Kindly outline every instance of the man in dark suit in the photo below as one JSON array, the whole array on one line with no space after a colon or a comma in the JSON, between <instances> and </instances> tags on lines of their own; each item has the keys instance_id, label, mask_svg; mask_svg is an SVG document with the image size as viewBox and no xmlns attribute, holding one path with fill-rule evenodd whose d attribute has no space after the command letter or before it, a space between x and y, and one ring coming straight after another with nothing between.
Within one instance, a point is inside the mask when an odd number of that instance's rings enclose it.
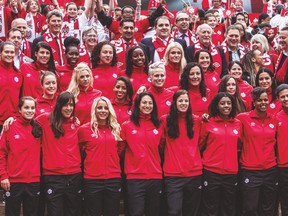
<instances>
[{"instance_id":1,"label":"man in dark suit","mask_svg":"<svg viewBox=\"0 0 288 216\"><path fill-rule=\"evenodd\" d=\"M154 25L156 33L156 35L150 38L145 38L141 40L141 43L148 47L149 49L149 58L150 62L155 62L160 61L163 59L167 46L172 42L177 42L181 44L183 48L183 50L185 50L187 46L185 40L181 39L174 39L171 35L171 24L169 18L165 16L159 16L155 21Z\"/></svg>"},{"instance_id":2,"label":"man in dark suit","mask_svg":"<svg viewBox=\"0 0 288 216\"><path fill-rule=\"evenodd\" d=\"M55 62L56 65L64 65L64 39L61 34L61 28L63 21L63 17L60 11L56 10L52 10L54 11L50 11L47 15L47 21L48 29L43 35L38 37L34 39L32 46L32 56L34 56L34 51L36 46L38 42L43 41L47 42L50 46L52 49Z\"/></svg>"}]
</instances>

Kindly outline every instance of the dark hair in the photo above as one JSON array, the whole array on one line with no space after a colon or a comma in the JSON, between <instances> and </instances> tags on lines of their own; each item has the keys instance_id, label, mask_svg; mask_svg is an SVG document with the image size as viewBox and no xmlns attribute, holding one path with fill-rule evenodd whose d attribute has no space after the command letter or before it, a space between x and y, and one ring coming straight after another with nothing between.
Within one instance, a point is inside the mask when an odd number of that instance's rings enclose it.
<instances>
[{"instance_id":1,"label":"dark hair","mask_svg":"<svg viewBox=\"0 0 288 216\"><path fill-rule=\"evenodd\" d=\"M199 90L202 97L206 97L207 91L205 82L204 78L204 74L202 69L200 65L198 63L192 62L190 63L188 63L183 70L183 73L181 74L180 81L180 85L181 89L184 89L188 91L189 87L189 76L191 68L198 67L200 68L201 77L201 81L199 85Z\"/></svg>"},{"instance_id":2,"label":"dark hair","mask_svg":"<svg viewBox=\"0 0 288 216\"><path fill-rule=\"evenodd\" d=\"M32 127L32 132L31 130L32 135L36 138L40 138L42 135L42 129L41 127L36 120L32 119L30 123L30 124ZM24 96L19 99L18 107L19 111L22 107L24 105L25 101L29 100L34 102L35 106L36 109L36 101L30 96Z\"/></svg>"},{"instance_id":3,"label":"dark hair","mask_svg":"<svg viewBox=\"0 0 288 216\"><path fill-rule=\"evenodd\" d=\"M225 35L227 35L228 34L230 30L238 30L239 31L239 35L240 35L240 31L238 27L234 25L232 25L228 26L228 28L226 30Z\"/></svg>"},{"instance_id":4,"label":"dark hair","mask_svg":"<svg viewBox=\"0 0 288 216\"><path fill-rule=\"evenodd\" d=\"M239 87L236 79L231 75L225 75L221 80L218 87L218 92L227 92L227 83L230 79L234 79L236 84L236 91L234 95L230 95L234 98L235 102L236 109L237 113L242 113L247 111L246 108L246 107L242 99L239 91Z\"/></svg>"},{"instance_id":5,"label":"dark hair","mask_svg":"<svg viewBox=\"0 0 288 216\"><path fill-rule=\"evenodd\" d=\"M0 44L0 53L2 53L2 50L3 52L5 46L8 45L12 45L14 47L14 51L16 49L15 45L13 45L15 44L10 41L6 41L1 43ZM18 70L14 64L13 62L12 65L12 66L15 71L19 71Z\"/></svg>"},{"instance_id":6,"label":"dark hair","mask_svg":"<svg viewBox=\"0 0 288 216\"><path fill-rule=\"evenodd\" d=\"M194 122L192 116L192 109L191 107L189 95L187 91L182 89L183 90L178 90L178 91L174 93L173 98L172 104L171 104L169 113L166 118L167 125L168 131L168 136L171 138L175 138L179 137L180 133L179 129L179 125L178 120L179 112L177 108L177 99L182 95L187 95L189 99L189 104L187 112L185 114L186 125L187 135L190 138L188 139L192 139L194 135L194 131L193 128Z\"/></svg>"},{"instance_id":7,"label":"dark hair","mask_svg":"<svg viewBox=\"0 0 288 216\"><path fill-rule=\"evenodd\" d=\"M103 41L99 43L93 48L93 49L91 53L91 58L92 68L96 68L99 65L100 61L100 53L104 45L110 45L112 47L113 51L113 55L112 59L111 66L115 66L117 63L117 58L115 46L114 46L108 41Z\"/></svg>"},{"instance_id":8,"label":"dark hair","mask_svg":"<svg viewBox=\"0 0 288 216\"><path fill-rule=\"evenodd\" d=\"M145 73L148 74L148 70L149 68L148 64L149 64L147 55L144 49L140 46L135 46L128 49L128 51L126 55L126 70L125 72L128 77L131 77L133 72L133 67L132 58L134 50L138 49L138 48L142 50L144 54L145 57L144 68Z\"/></svg>"},{"instance_id":9,"label":"dark hair","mask_svg":"<svg viewBox=\"0 0 288 216\"><path fill-rule=\"evenodd\" d=\"M39 51L41 47L42 48L43 48L49 51L50 52L50 56L49 60L47 64L48 65L48 69L46 69L55 73L56 71L55 63L54 61L53 52L50 46L47 42L41 41L39 42L38 42L36 46L34 51L35 53ZM34 57L34 62L35 64L37 60L36 58L36 54Z\"/></svg>"},{"instance_id":10,"label":"dark hair","mask_svg":"<svg viewBox=\"0 0 288 216\"><path fill-rule=\"evenodd\" d=\"M128 77L121 76L117 78L114 87L118 81L123 81L125 83L127 91L127 98L129 101L128 100L129 104L128 104L131 108L133 100L133 87L131 82L130 79L126 78Z\"/></svg>"},{"instance_id":11,"label":"dark hair","mask_svg":"<svg viewBox=\"0 0 288 216\"><path fill-rule=\"evenodd\" d=\"M242 70L243 73L244 69L242 63L238 61L230 61L228 67L229 72L232 68L235 63L236 65L237 63L238 67L239 65Z\"/></svg>"},{"instance_id":12,"label":"dark hair","mask_svg":"<svg viewBox=\"0 0 288 216\"><path fill-rule=\"evenodd\" d=\"M135 24L134 20L133 20L129 18L125 18L126 19L122 19L120 22L120 27L123 27L124 23L128 22L132 22L135 28Z\"/></svg>"},{"instance_id":13,"label":"dark hair","mask_svg":"<svg viewBox=\"0 0 288 216\"><path fill-rule=\"evenodd\" d=\"M75 5L78 10L76 3L69 1L71 2L67 2L66 5L65 9L67 12L68 7L71 5Z\"/></svg>"},{"instance_id":14,"label":"dark hair","mask_svg":"<svg viewBox=\"0 0 288 216\"><path fill-rule=\"evenodd\" d=\"M237 21L237 17L239 16L243 16L245 21L245 17L244 13L240 12L236 14L235 17L232 18L231 23L232 25L236 23Z\"/></svg>"},{"instance_id":15,"label":"dark hair","mask_svg":"<svg viewBox=\"0 0 288 216\"><path fill-rule=\"evenodd\" d=\"M215 70L215 66L213 64L213 59L211 54L208 50L204 49L200 49L202 50L198 50L195 54L195 59L198 64L199 62L199 58L201 53L203 53L203 52L208 54L210 58L210 64L208 68L208 71L213 71Z\"/></svg>"},{"instance_id":16,"label":"dark hair","mask_svg":"<svg viewBox=\"0 0 288 216\"><path fill-rule=\"evenodd\" d=\"M152 94L148 92L143 92L139 94L138 94L134 102L134 105L130 119L136 126L140 126L139 122L140 116L140 107L139 109L140 103L141 101L144 96L148 96L152 99L153 105L153 109L150 115L151 115L151 120L154 126L157 128L160 126L160 121L158 117L158 111L156 102Z\"/></svg>"},{"instance_id":17,"label":"dark hair","mask_svg":"<svg viewBox=\"0 0 288 216\"><path fill-rule=\"evenodd\" d=\"M265 13L261 13L258 18L259 22L259 24L261 24L263 20L264 20L269 17L269 15Z\"/></svg>"},{"instance_id":18,"label":"dark hair","mask_svg":"<svg viewBox=\"0 0 288 216\"><path fill-rule=\"evenodd\" d=\"M171 25L171 23L170 19L166 16L160 16L156 18L154 22L154 27L156 27L158 23L159 19L163 19L168 20L170 25Z\"/></svg>"},{"instance_id":19,"label":"dark hair","mask_svg":"<svg viewBox=\"0 0 288 216\"><path fill-rule=\"evenodd\" d=\"M272 99L271 103L272 102L276 99L277 95L276 97L276 90L277 86L274 74L272 71L267 68L262 68L260 69L259 69L256 75L255 82L257 87L258 85L259 87L259 78L260 74L264 73L264 72L268 74L270 76L272 84L271 86L272 92Z\"/></svg>"},{"instance_id":20,"label":"dark hair","mask_svg":"<svg viewBox=\"0 0 288 216\"><path fill-rule=\"evenodd\" d=\"M288 84L282 84L278 86L276 90L276 94L278 98L279 97L279 93L284 90L288 89Z\"/></svg>"},{"instance_id":21,"label":"dark hair","mask_svg":"<svg viewBox=\"0 0 288 216\"><path fill-rule=\"evenodd\" d=\"M68 37L66 37L64 41L65 50L65 54L67 54L69 50L70 47L76 47L78 50L79 43L80 45L80 40L77 38L70 36Z\"/></svg>"},{"instance_id":22,"label":"dark hair","mask_svg":"<svg viewBox=\"0 0 288 216\"><path fill-rule=\"evenodd\" d=\"M73 94L69 92L65 91L65 92L60 93L57 99L55 106L53 110L50 114L49 117L50 121L50 125L54 134L55 138L60 138L60 136L64 136L65 132L63 129L62 125L63 121L62 114L61 110L63 106L65 106L71 99L74 107L72 114L72 118L76 121L75 114L75 99Z\"/></svg>"},{"instance_id":23,"label":"dark hair","mask_svg":"<svg viewBox=\"0 0 288 216\"><path fill-rule=\"evenodd\" d=\"M250 26L250 21L249 12L248 14L245 10L243 13L243 14L248 16L248 22L247 20L246 25L247 27Z\"/></svg>"},{"instance_id":24,"label":"dark hair","mask_svg":"<svg viewBox=\"0 0 288 216\"><path fill-rule=\"evenodd\" d=\"M124 10L124 9L128 8L132 9L133 14L134 12L135 11L133 7L129 5L127 5L123 6L123 8L121 9L121 13L123 16Z\"/></svg>"},{"instance_id":25,"label":"dark hair","mask_svg":"<svg viewBox=\"0 0 288 216\"><path fill-rule=\"evenodd\" d=\"M253 102L254 102L260 98L261 94L266 93L267 93L266 89L263 87L255 87L251 93L251 95Z\"/></svg>"},{"instance_id":26,"label":"dark hair","mask_svg":"<svg viewBox=\"0 0 288 216\"><path fill-rule=\"evenodd\" d=\"M26 12L29 13L30 11L30 9L32 1L34 1L38 6L38 11L37 12L41 13L41 8L39 3L38 0L28 0L27 3L26 8Z\"/></svg>"},{"instance_id":27,"label":"dark hair","mask_svg":"<svg viewBox=\"0 0 288 216\"><path fill-rule=\"evenodd\" d=\"M212 100L209 106L209 111L210 117L220 116L219 115L219 111L218 104L220 100L224 97L228 97L231 101L232 107L231 111L229 115L229 118L235 118L236 114L236 104L234 98L229 94L225 92L220 92L216 94Z\"/></svg>"},{"instance_id":28,"label":"dark hair","mask_svg":"<svg viewBox=\"0 0 288 216\"><path fill-rule=\"evenodd\" d=\"M53 10L48 12L46 16L47 22L48 24L52 16L60 17L61 19L62 20L63 20L63 16L61 12L59 10L55 9Z\"/></svg>"}]
</instances>

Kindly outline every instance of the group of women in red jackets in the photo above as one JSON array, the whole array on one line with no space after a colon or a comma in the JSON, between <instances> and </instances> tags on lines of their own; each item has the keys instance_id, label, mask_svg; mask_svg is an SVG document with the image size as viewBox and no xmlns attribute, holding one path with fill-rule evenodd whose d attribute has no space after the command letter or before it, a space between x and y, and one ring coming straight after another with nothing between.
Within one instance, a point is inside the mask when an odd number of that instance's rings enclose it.
<instances>
[{"instance_id":1,"label":"group of women in red jackets","mask_svg":"<svg viewBox=\"0 0 288 216\"><path fill-rule=\"evenodd\" d=\"M141 215L158 216L162 207L160 203L164 196L167 204L165 215L237 215L273 215L277 209L279 188L282 213L287 215L287 140L285 143L285 132L288 128L288 85L280 85L276 90L273 81L273 75L266 68L257 73L255 81L258 88L250 89L241 82L242 64L238 62L231 62L229 66L229 74L220 81L218 93L212 92L206 87L204 73L209 73L209 64L204 67L203 58L210 58L209 53L200 51L197 55L198 63L188 63L179 76L179 86L166 88L165 84L166 74L164 62L157 62L149 66L141 47L130 48L129 71L119 77L112 72L115 65L115 49L111 44L104 42L97 45L92 55L97 62L92 70L85 64L76 62L77 53L71 46L66 52L67 66L56 75L54 68L49 72L38 73L39 79L39 94L32 97L23 95L18 104L18 95L23 82L31 78L32 69L25 71L25 75L13 68L13 52L15 48L13 44L6 42L0 46L1 59L0 66L5 68L11 79L0 79L0 84L11 85L8 89L3 88L0 97L1 101L6 100L10 110L1 113L1 122L12 116L13 120L8 122L9 127L3 130L0 141L0 166L1 186L6 192L6 215L19 215L22 202L24 214L37 215L39 199L43 195L46 201L48 215L97 215L119 215L119 208L122 178L121 173L120 158L124 158L124 171L129 215L136 216ZM43 41L36 51L37 60L32 67L46 69L50 67L51 53ZM104 94L95 81L103 77L104 70L108 72L107 85L111 90ZM138 88L137 77L141 77L145 85L133 96L133 87ZM57 92L58 85L66 82L67 91ZM236 202L237 196L241 202L241 210L237 210ZM44 194L39 193L42 184ZM238 193L237 187L241 187L241 194ZM246 106L250 102L253 110ZM282 108L278 113L274 107ZM269 103L275 99L275 104Z\"/></svg>"}]
</instances>

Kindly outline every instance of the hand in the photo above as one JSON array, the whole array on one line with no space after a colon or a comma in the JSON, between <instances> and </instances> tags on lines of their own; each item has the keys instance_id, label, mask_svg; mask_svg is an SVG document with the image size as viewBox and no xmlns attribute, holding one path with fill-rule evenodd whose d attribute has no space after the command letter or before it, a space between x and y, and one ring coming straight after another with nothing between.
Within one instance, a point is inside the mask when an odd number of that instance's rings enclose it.
<instances>
[{"instance_id":1,"label":"hand","mask_svg":"<svg viewBox=\"0 0 288 216\"><path fill-rule=\"evenodd\" d=\"M4 123L3 125L4 131L8 131L10 126L10 124L11 126L14 120L14 118L13 117L9 117Z\"/></svg>"},{"instance_id":2,"label":"hand","mask_svg":"<svg viewBox=\"0 0 288 216\"><path fill-rule=\"evenodd\" d=\"M204 122L208 122L209 120L209 116L210 118L209 114L205 113L202 115L202 119Z\"/></svg>"},{"instance_id":3,"label":"hand","mask_svg":"<svg viewBox=\"0 0 288 216\"><path fill-rule=\"evenodd\" d=\"M139 94L146 91L146 87L144 86L140 86L136 93L137 94Z\"/></svg>"},{"instance_id":4,"label":"hand","mask_svg":"<svg viewBox=\"0 0 288 216\"><path fill-rule=\"evenodd\" d=\"M1 181L1 187L6 191L10 191L10 183L9 179L5 179Z\"/></svg>"}]
</instances>

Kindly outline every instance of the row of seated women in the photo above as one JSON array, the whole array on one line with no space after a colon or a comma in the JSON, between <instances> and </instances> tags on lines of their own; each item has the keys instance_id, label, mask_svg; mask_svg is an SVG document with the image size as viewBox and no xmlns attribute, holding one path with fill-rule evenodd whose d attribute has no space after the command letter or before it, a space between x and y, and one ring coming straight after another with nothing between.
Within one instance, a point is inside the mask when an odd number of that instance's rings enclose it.
<instances>
[{"instance_id":1,"label":"row of seated women","mask_svg":"<svg viewBox=\"0 0 288 216\"><path fill-rule=\"evenodd\" d=\"M114 93L110 100L93 87L93 73L86 64L80 63L75 67L67 91L57 94L57 75L52 72L44 72L41 77L42 91L42 99L52 98L55 102L41 108L41 100L28 96L22 97L18 105L18 114L15 118L8 120L0 140L0 166L1 186L6 192L6 215L19 215L21 202L28 215L37 215L41 185L47 206L48 215L81 215L83 197L84 215L119 215L119 203L121 188L121 178L120 157L124 158L125 183L129 215L159 215L159 211L167 211L164 215L236 215L273 215L277 208L277 189L279 184L282 213L287 215L287 142L285 136L288 126L288 85L281 85L277 89L279 109L274 116L270 110L276 107L271 106L273 75L269 70L263 69L257 73L256 80L261 87L245 91L240 86L250 87L241 78L242 68L240 62L230 62L229 73L221 79L218 92L213 96L205 84L205 76L200 63L190 63L185 66L177 87L164 88L166 74L164 63L157 62L149 66L148 71L150 82L139 88L137 95L133 97L133 85L127 77L119 76L115 81L112 88ZM159 205L162 197L166 197L166 207ZM237 195L239 195L240 207L235 206ZM237 185L241 188L241 193L237 194ZM89 99L81 103L86 94ZM201 114L207 121L201 121ZM40 152L42 152L42 162L40 163ZM247 99L242 100L244 93ZM42 171L40 176L40 164Z\"/></svg>"}]
</instances>

